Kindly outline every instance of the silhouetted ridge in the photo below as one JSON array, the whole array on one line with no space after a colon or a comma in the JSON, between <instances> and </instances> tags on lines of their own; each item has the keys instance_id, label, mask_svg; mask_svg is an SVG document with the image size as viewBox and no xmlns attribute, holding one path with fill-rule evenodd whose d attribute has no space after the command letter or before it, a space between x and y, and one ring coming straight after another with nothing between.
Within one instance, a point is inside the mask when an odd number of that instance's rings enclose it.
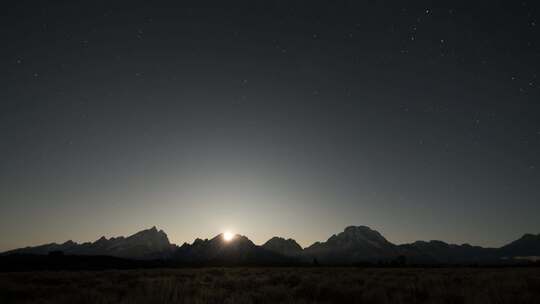
<instances>
[{"instance_id":1,"label":"silhouetted ridge","mask_svg":"<svg viewBox=\"0 0 540 304\"><path fill-rule=\"evenodd\" d=\"M513 257L520 256L518 257L536 256L540 256L540 234L536 235L528 233L523 235L522 237L500 248L502 254L506 257Z\"/></svg>"},{"instance_id":2,"label":"silhouetted ridge","mask_svg":"<svg viewBox=\"0 0 540 304\"><path fill-rule=\"evenodd\" d=\"M185 243L175 252L174 259L179 262L187 264L232 265L236 265L279 264L285 264L293 262L284 256L268 250L260 246L256 245L246 237L241 235L235 235L232 240L227 241L223 238L223 234L220 234L209 240L196 239L192 245Z\"/></svg>"},{"instance_id":3,"label":"silhouetted ridge","mask_svg":"<svg viewBox=\"0 0 540 304\"><path fill-rule=\"evenodd\" d=\"M399 256L399 251L397 246L387 241L380 233L365 226L349 226L342 232L336 235L332 235L326 242L317 242L305 249L304 251L306 255L315 258L320 262L332 264L345 264L365 262L370 262L382 260L389 260Z\"/></svg>"},{"instance_id":4,"label":"silhouetted ridge","mask_svg":"<svg viewBox=\"0 0 540 304\"><path fill-rule=\"evenodd\" d=\"M316 242L303 250L295 240L273 237L260 247L243 235L235 235L232 240L226 241L222 233L210 239L195 239L192 244L185 243L179 247L170 243L166 233L155 226L126 237L121 236L109 238L103 236L95 241L78 244L70 240L61 244L51 243L33 247L26 247L5 252L1 255L47 255L53 252L55 256L71 255L82 256L108 256L141 260L164 260L178 264L223 265L278 265L300 263L314 263L330 265L342 265L369 262L384 262L407 261L414 264L481 264L506 263L513 261L534 260L540 257L540 235L528 234L500 248L485 248L467 244L457 245L435 240L429 241L418 241L408 244L396 245L390 242L378 232L366 226L348 226L342 232L332 235L324 242Z\"/></svg>"},{"instance_id":5,"label":"silhouetted ridge","mask_svg":"<svg viewBox=\"0 0 540 304\"><path fill-rule=\"evenodd\" d=\"M441 241L433 240L428 242L424 241L417 241L411 244L404 244L399 246L402 254L403 255L408 257L410 261L420 263L441 263L450 264L469 263L494 262L498 259L495 250L490 248L484 248L467 244L460 245L450 244Z\"/></svg>"},{"instance_id":6,"label":"silhouetted ridge","mask_svg":"<svg viewBox=\"0 0 540 304\"><path fill-rule=\"evenodd\" d=\"M301 255L303 250L301 246L294 240L289 238L290 239L286 239L279 237L273 237L261 246L264 248L271 251L287 256L296 256Z\"/></svg>"},{"instance_id":7,"label":"silhouetted ridge","mask_svg":"<svg viewBox=\"0 0 540 304\"><path fill-rule=\"evenodd\" d=\"M70 240L62 244L53 243L34 247L29 247L6 252L9 253L34 254L47 254L50 252L61 252L72 255L98 255L119 257L135 259L151 259L168 257L174 248L170 243L166 234L161 230L157 231L156 226L152 228L138 232L126 238L125 237L107 238L104 235L94 242L89 242L78 244Z\"/></svg>"}]
</instances>

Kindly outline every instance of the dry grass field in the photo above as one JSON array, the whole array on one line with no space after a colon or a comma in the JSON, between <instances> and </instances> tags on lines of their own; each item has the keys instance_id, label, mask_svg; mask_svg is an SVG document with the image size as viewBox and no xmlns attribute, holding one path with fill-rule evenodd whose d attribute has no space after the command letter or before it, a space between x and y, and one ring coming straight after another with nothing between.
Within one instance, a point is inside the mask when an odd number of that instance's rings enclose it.
<instances>
[{"instance_id":1,"label":"dry grass field","mask_svg":"<svg viewBox=\"0 0 540 304\"><path fill-rule=\"evenodd\" d=\"M498 269L464 268L417 269L413 268L393 269L385 268L202 268L198 269L166 269L109 271L0 273L0 303L68 303L72 304L99 303L300 303L511 303L540 303L540 268L502 268Z\"/></svg>"}]
</instances>

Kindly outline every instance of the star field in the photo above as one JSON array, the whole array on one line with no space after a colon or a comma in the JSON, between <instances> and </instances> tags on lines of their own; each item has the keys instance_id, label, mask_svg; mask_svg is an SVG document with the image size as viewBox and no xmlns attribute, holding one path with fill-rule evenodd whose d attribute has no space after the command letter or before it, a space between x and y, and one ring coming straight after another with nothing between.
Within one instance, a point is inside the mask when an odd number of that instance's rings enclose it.
<instances>
[{"instance_id":1,"label":"star field","mask_svg":"<svg viewBox=\"0 0 540 304\"><path fill-rule=\"evenodd\" d=\"M413 5L397 1L297 1L167 2L159 3L142 2L47 3L35 1L9 1L2 4L0 147L0 250L59 239L85 240L111 231L118 235L157 224L169 233L172 241L179 243L229 228L262 242L277 233L306 245L348 225L369 225L397 243L439 237L451 242L498 246L526 232L539 233L540 195L540 52L539 5L534 1L417 1Z\"/></svg>"}]
</instances>

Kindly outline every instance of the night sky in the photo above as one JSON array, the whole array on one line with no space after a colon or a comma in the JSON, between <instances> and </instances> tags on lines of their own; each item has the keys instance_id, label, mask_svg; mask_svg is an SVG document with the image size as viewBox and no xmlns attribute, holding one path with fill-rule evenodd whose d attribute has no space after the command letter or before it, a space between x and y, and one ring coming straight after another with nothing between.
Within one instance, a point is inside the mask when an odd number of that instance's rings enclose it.
<instances>
[{"instance_id":1,"label":"night sky","mask_svg":"<svg viewBox=\"0 0 540 304\"><path fill-rule=\"evenodd\" d=\"M414 1L414 7L402 1L287 1L48 1L6 1L1 3L0 103L0 250L55 241L92 241L101 236L127 235L155 225L167 232L172 243L192 242L196 237L209 238L227 229L243 234L259 244L276 235L295 238L303 247L343 230L347 225L368 225L396 243L433 239L498 247L528 232L540 233L540 4L536 1Z\"/></svg>"}]
</instances>

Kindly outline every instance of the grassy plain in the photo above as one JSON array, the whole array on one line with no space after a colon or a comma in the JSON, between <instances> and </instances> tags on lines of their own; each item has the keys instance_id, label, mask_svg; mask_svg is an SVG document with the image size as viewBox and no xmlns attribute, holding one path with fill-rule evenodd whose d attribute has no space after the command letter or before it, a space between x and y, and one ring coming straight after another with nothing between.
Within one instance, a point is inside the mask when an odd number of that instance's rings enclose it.
<instances>
[{"instance_id":1,"label":"grassy plain","mask_svg":"<svg viewBox=\"0 0 540 304\"><path fill-rule=\"evenodd\" d=\"M540 303L540 268L371 268L215 268L167 269L54 272L36 272L0 273L0 303L67 303L71 304L102 303L254 303L480 303L484 304L497 303Z\"/></svg>"}]
</instances>

